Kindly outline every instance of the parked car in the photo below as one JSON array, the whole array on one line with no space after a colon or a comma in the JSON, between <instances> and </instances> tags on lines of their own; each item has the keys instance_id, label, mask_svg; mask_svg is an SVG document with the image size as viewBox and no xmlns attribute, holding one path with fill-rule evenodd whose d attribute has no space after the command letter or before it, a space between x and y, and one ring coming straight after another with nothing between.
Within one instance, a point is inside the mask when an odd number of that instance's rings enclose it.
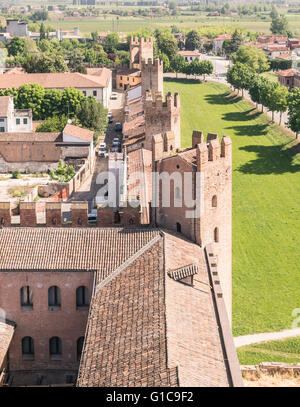
<instances>
[{"instance_id":1,"label":"parked car","mask_svg":"<svg viewBox=\"0 0 300 407\"><path fill-rule=\"evenodd\" d=\"M105 144L104 142L99 144L98 156L103 157L108 157L108 155L106 143Z\"/></svg>"},{"instance_id":2,"label":"parked car","mask_svg":"<svg viewBox=\"0 0 300 407\"><path fill-rule=\"evenodd\" d=\"M112 115L112 114L110 111L108 114L108 122L111 123L113 122Z\"/></svg>"},{"instance_id":3,"label":"parked car","mask_svg":"<svg viewBox=\"0 0 300 407\"><path fill-rule=\"evenodd\" d=\"M121 145L119 141L114 141L112 145L112 152L120 152L121 150Z\"/></svg>"},{"instance_id":4,"label":"parked car","mask_svg":"<svg viewBox=\"0 0 300 407\"><path fill-rule=\"evenodd\" d=\"M122 124L119 122L118 121L115 125L115 131L122 131Z\"/></svg>"},{"instance_id":5,"label":"parked car","mask_svg":"<svg viewBox=\"0 0 300 407\"><path fill-rule=\"evenodd\" d=\"M113 100L117 100L118 94L114 92L112 93L110 98Z\"/></svg>"}]
</instances>

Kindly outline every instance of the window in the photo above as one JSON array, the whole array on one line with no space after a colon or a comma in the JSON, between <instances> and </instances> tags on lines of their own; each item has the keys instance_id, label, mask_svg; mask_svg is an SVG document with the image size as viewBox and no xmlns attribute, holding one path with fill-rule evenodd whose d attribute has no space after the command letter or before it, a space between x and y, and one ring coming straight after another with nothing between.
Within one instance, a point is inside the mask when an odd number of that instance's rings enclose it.
<instances>
[{"instance_id":1,"label":"window","mask_svg":"<svg viewBox=\"0 0 300 407\"><path fill-rule=\"evenodd\" d=\"M214 240L216 243L219 242L219 229L216 227L214 230Z\"/></svg>"},{"instance_id":2,"label":"window","mask_svg":"<svg viewBox=\"0 0 300 407\"><path fill-rule=\"evenodd\" d=\"M34 342L32 338L28 336L23 338L22 339L22 355L23 359L28 360L33 360L34 358Z\"/></svg>"},{"instance_id":3,"label":"window","mask_svg":"<svg viewBox=\"0 0 300 407\"><path fill-rule=\"evenodd\" d=\"M21 299L21 305L22 309L33 309L33 296L31 288L28 286L23 286L20 291Z\"/></svg>"},{"instance_id":4,"label":"window","mask_svg":"<svg viewBox=\"0 0 300 407\"><path fill-rule=\"evenodd\" d=\"M76 307L79 308L85 308L89 306L89 297L88 288L84 286L81 286L76 289Z\"/></svg>"},{"instance_id":5,"label":"window","mask_svg":"<svg viewBox=\"0 0 300 407\"><path fill-rule=\"evenodd\" d=\"M83 336L79 338L78 337L77 344L77 360L80 360L83 348L84 341L84 337Z\"/></svg>"},{"instance_id":6,"label":"window","mask_svg":"<svg viewBox=\"0 0 300 407\"><path fill-rule=\"evenodd\" d=\"M83 91L83 95L86 96L86 91Z\"/></svg>"},{"instance_id":7,"label":"window","mask_svg":"<svg viewBox=\"0 0 300 407\"><path fill-rule=\"evenodd\" d=\"M120 80L122 81L122 76L120 76Z\"/></svg>"},{"instance_id":8,"label":"window","mask_svg":"<svg viewBox=\"0 0 300 407\"><path fill-rule=\"evenodd\" d=\"M49 346L50 358L53 360L57 360L61 359L62 351L62 343L60 338L56 337L52 337L49 341Z\"/></svg>"},{"instance_id":9,"label":"window","mask_svg":"<svg viewBox=\"0 0 300 407\"><path fill-rule=\"evenodd\" d=\"M135 82L135 78L132 78L132 82L134 83Z\"/></svg>"},{"instance_id":10,"label":"window","mask_svg":"<svg viewBox=\"0 0 300 407\"><path fill-rule=\"evenodd\" d=\"M26 118L23 119L23 124L27 124L28 123L28 119Z\"/></svg>"},{"instance_id":11,"label":"window","mask_svg":"<svg viewBox=\"0 0 300 407\"><path fill-rule=\"evenodd\" d=\"M60 291L59 287L55 286L51 286L48 290L48 302L49 310L55 310L60 309L61 305L61 300Z\"/></svg>"},{"instance_id":12,"label":"window","mask_svg":"<svg viewBox=\"0 0 300 407\"><path fill-rule=\"evenodd\" d=\"M4 118L0 118L0 122L4 122Z\"/></svg>"},{"instance_id":13,"label":"window","mask_svg":"<svg viewBox=\"0 0 300 407\"><path fill-rule=\"evenodd\" d=\"M97 96L97 91L95 90L93 90L93 96Z\"/></svg>"},{"instance_id":14,"label":"window","mask_svg":"<svg viewBox=\"0 0 300 407\"><path fill-rule=\"evenodd\" d=\"M4 127L0 127L0 132L4 132L5 130L5 128Z\"/></svg>"},{"instance_id":15,"label":"window","mask_svg":"<svg viewBox=\"0 0 300 407\"><path fill-rule=\"evenodd\" d=\"M217 207L217 197L215 194L212 198L212 207Z\"/></svg>"},{"instance_id":16,"label":"window","mask_svg":"<svg viewBox=\"0 0 300 407\"><path fill-rule=\"evenodd\" d=\"M20 125L20 118L17 118L16 121L16 125Z\"/></svg>"},{"instance_id":17,"label":"window","mask_svg":"<svg viewBox=\"0 0 300 407\"><path fill-rule=\"evenodd\" d=\"M180 233L181 233L181 224L177 222L176 225L176 231Z\"/></svg>"}]
</instances>

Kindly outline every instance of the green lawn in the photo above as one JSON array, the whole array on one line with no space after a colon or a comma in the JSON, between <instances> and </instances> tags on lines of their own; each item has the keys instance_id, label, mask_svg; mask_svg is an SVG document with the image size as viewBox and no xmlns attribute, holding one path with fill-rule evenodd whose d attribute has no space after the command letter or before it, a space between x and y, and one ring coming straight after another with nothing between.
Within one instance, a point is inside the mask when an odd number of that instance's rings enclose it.
<instances>
[{"instance_id":1,"label":"green lawn","mask_svg":"<svg viewBox=\"0 0 300 407\"><path fill-rule=\"evenodd\" d=\"M300 363L300 337L276 341L272 341L249 345L238 348L238 355L240 364L247 365L254 365L258 364L262 362L271 362L273 361L287 363Z\"/></svg>"},{"instance_id":2,"label":"green lawn","mask_svg":"<svg viewBox=\"0 0 300 407\"><path fill-rule=\"evenodd\" d=\"M213 83L198 83L191 81L165 81L165 91L179 92L182 106L181 121L183 146L191 145L191 134L194 129L231 136L233 143L233 329L234 335L244 335L258 332L275 331L291 327L293 309L300 307L300 298L299 294L300 280L299 266L300 262L300 154L296 155L293 147L295 143L276 125L270 125L268 119L263 114L253 114L253 106L239 98L228 98L228 88L224 85Z\"/></svg>"}]
</instances>

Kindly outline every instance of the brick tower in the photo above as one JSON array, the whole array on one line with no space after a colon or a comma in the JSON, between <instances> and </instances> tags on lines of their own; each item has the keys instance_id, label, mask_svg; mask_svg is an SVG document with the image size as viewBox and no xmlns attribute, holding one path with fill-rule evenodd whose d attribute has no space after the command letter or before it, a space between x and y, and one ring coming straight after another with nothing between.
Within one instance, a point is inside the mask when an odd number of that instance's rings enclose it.
<instances>
[{"instance_id":1,"label":"brick tower","mask_svg":"<svg viewBox=\"0 0 300 407\"><path fill-rule=\"evenodd\" d=\"M173 151L174 151L181 146L180 138L180 99L178 93L174 93L174 98L171 93L167 93L165 101L163 101L161 93L155 94L153 99L151 94L148 92L145 102L145 148L151 150L152 148L152 139L153 135L161 133L172 132L174 135L174 140Z\"/></svg>"},{"instance_id":2,"label":"brick tower","mask_svg":"<svg viewBox=\"0 0 300 407\"><path fill-rule=\"evenodd\" d=\"M163 62L157 58L153 62L152 59L142 60L141 66L142 88L142 95L145 96L147 92L151 92L153 94L159 92L163 95Z\"/></svg>"},{"instance_id":3,"label":"brick tower","mask_svg":"<svg viewBox=\"0 0 300 407\"><path fill-rule=\"evenodd\" d=\"M159 184L153 179L152 190L152 223L179 232L202 247L211 244L216 255L220 279L228 314L231 320L232 282L232 222L231 218L232 206L232 145L230 137L226 136L222 137L221 149L217 134L209 134L206 143L201 132L193 132L193 148L187 149L175 155L168 145L166 150L166 134L155 134L152 139L153 172L160 174L168 174L172 180L169 184L169 205L164 200L164 195L167 189L167 185ZM190 206L185 197L190 196L193 201Z\"/></svg>"},{"instance_id":4,"label":"brick tower","mask_svg":"<svg viewBox=\"0 0 300 407\"><path fill-rule=\"evenodd\" d=\"M130 39L130 69L141 69L141 65L143 60L147 60L148 61L149 59L153 60L153 38L143 38L139 39L138 37L133 38L132 36Z\"/></svg>"}]
</instances>

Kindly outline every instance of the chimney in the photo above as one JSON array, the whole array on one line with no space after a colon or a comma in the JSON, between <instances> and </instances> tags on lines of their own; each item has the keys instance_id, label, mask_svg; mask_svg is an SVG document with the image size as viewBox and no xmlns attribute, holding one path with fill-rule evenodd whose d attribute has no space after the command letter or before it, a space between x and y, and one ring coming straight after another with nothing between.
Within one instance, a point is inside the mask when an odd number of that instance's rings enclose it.
<instances>
[{"instance_id":1,"label":"chimney","mask_svg":"<svg viewBox=\"0 0 300 407\"><path fill-rule=\"evenodd\" d=\"M11 226L11 206L10 202L1 202L0 205L0 227L7 227Z\"/></svg>"},{"instance_id":2,"label":"chimney","mask_svg":"<svg viewBox=\"0 0 300 407\"><path fill-rule=\"evenodd\" d=\"M110 227L114 225L114 218L115 220L114 213L114 208L113 208L109 206L104 206L98 205L97 208L97 223L99 227Z\"/></svg>"},{"instance_id":3,"label":"chimney","mask_svg":"<svg viewBox=\"0 0 300 407\"><path fill-rule=\"evenodd\" d=\"M25 227L32 227L36 226L37 222L36 211L36 202L20 202L20 226Z\"/></svg>"},{"instance_id":4,"label":"chimney","mask_svg":"<svg viewBox=\"0 0 300 407\"><path fill-rule=\"evenodd\" d=\"M46 202L46 226L50 227L57 226L61 226L62 224L62 204L59 202Z\"/></svg>"},{"instance_id":5,"label":"chimney","mask_svg":"<svg viewBox=\"0 0 300 407\"><path fill-rule=\"evenodd\" d=\"M72 202L71 206L72 220L72 227L87 227L88 225L88 202Z\"/></svg>"}]
</instances>

